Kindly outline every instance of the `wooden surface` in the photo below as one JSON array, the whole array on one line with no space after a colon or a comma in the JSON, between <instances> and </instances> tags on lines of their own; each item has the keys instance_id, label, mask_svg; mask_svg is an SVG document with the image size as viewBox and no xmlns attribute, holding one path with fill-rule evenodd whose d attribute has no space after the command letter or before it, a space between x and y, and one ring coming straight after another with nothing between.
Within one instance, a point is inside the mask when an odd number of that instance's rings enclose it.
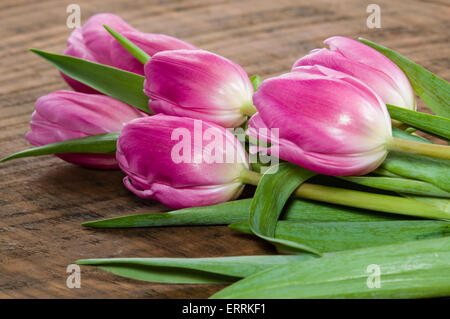
<instances>
[{"instance_id":1,"label":"wooden surface","mask_svg":"<svg viewBox=\"0 0 450 319\"><path fill-rule=\"evenodd\" d=\"M32 47L53 52L62 52L71 29L66 28L66 5L75 2L81 6L82 22L96 12L116 12L136 28L147 32L164 33L181 38L203 48L214 51L241 64L250 75L257 74L267 77L288 71L295 60L315 47L321 47L324 39L333 35L362 36L395 49L448 80L450 76L449 2L445 0L413 1L377 1L381 8L382 29L367 29L366 24L368 1L299 1L273 0L235 1L213 0L159 1L85 0L69 1L45 0L37 1L15 0L1 0L0 5L0 36L2 43L0 54L0 158L29 146L24 137L35 101L39 96L67 87L54 68L28 51ZM133 213L155 212L166 210L161 204L135 197L124 188L121 182L123 175L120 171L94 171L73 166L51 156L13 161L0 165L0 298L121 298L125 297L148 298L205 298L224 286L213 285L163 285L125 279L88 267L82 267L80 290L66 288L66 266L79 258L110 257L195 257L261 254L273 252L271 246L223 227L188 227L122 230L88 230L79 226L84 221Z\"/></svg>"}]
</instances>

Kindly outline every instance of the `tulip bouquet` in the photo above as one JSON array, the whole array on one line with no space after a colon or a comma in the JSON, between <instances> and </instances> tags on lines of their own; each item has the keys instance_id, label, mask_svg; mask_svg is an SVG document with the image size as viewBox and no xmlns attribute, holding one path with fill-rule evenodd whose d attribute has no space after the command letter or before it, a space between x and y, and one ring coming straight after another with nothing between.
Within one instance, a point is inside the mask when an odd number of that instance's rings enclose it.
<instances>
[{"instance_id":1,"label":"tulip bouquet","mask_svg":"<svg viewBox=\"0 0 450 319\"><path fill-rule=\"evenodd\" d=\"M79 264L93 265L122 276L148 281L186 283L237 282L214 296L222 298L283 298L426 297L450 295L450 224L450 147L446 145L450 136L449 83L392 50L364 39L359 41L337 36L324 41L329 48L317 49L296 61L289 72L263 81L259 76L249 77L241 66L223 57L170 36L139 32L113 14L98 14L71 34L64 55L31 50L57 67L74 91L58 91L39 98L30 122L31 130L25 137L35 147L12 155L2 160L53 154L68 162L94 169L121 169L125 174L123 181L126 188L139 197L158 201L177 211L132 215L83 223L84 227L101 228L146 227L187 225L225 225L273 243L281 254L269 256L244 256L217 258L124 258L79 260ZM372 290L366 287L366 266L374 263L379 264L387 279L379 289ZM238 199L246 183L257 186L252 198ZM416 112L416 93L435 114ZM179 269L175 277L163 271L168 268ZM435 138L430 142L419 130Z\"/></svg>"}]
</instances>

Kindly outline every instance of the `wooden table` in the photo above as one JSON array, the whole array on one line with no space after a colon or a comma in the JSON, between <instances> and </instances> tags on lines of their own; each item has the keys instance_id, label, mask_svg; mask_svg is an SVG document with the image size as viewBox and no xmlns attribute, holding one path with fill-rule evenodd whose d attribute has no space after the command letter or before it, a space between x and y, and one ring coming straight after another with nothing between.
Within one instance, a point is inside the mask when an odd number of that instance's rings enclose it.
<instances>
[{"instance_id":1,"label":"wooden table","mask_svg":"<svg viewBox=\"0 0 450 319\"><path fill-rule=\"evenodd\" d=\"M77 167L50 156L12 161L0 165L0 298L126 298L205 298L223 287L219 285L168 285L129 280L89 267L82 268L80 289L69 289L66 285L66 267L77 259L99 257L198 257L243 255L273 253L272 246L222 227L183 227L118 230L91 230L82 228L80 224L85 221L134 213L155 212L167 210L163 205L135 197L123 187L121 180L124 175L119 171L96 171ZM322 41L331 35L362 36L395 49L446 79L450 78L449 4L444 0L412 1L377 1L381 8L382 29L369 29L366 25L368 1L352 1L244 0L234 1L216 0L138 1L76 0L81 7L82 23L96 12L112 12L118 14L135 27L145 32L164 33L181 38L198 46L221 54L241 64L250 73L268 77L288 71L295 60L314 48L322 46ZM53 67L27 50L31 47L53 52L62 52L71 30L66 27L66 6L74 1L42 0L38 1L16 0L2 0L0 4L0 36L2 43L0 54L0 157L29 147L24 137L36 98L56 90L68 88Z\"/></svg>"}]
</instances>

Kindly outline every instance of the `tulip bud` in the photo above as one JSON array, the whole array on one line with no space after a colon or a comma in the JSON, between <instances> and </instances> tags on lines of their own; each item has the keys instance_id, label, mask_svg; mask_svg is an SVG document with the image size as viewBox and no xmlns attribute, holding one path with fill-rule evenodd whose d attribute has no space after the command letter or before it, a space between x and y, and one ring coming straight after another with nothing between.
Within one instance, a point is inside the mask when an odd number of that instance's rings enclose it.
<instances>
[{"instance_id":1,"label":"tulip bud","mask_svg":"<svg viewBox=\"0 0 450 319\"><path fill-rule=\"evenodd\" d=\"M146 33L140 32L129 25L121 18L113 14L105 14L93 15L83 27L75 29L68 39L68 46L64 54L111 66L142 75L144 74L143 65L118 43L102 25L106 25L119 32L138 46L149 55L165 50L184 49L196 49L196 47L181 40L166 35ZM88 93L98 93L97 91L63 74L62 76L71 87L78 91Z\"/></svg>"},{"instance_id":2,"label":"tulip bud","mask_svg":"<svg viewBox=\"0 0 450 319\"><path fill-rule=\"evenodd\" d=\"M300 66L304 66L319 65L342 72L357 78L373 89L383 100L385 104L390 104L409 109L415 110L416 106L416 102L414 92L408 79L401 69L394 63L382 54L360 42L345 37L337 36L326 40L323 42L329 45L330 49L316 49L294 63L293 69Z\"/></svg>"},{"instance_id":3,"label":"tulip bud","mask_svg":"<svg viewBox=\"0 0 450 319\"><path fill-rule=\"evenodd\" d=\"M234 199L239 196L244 187L240 177L241 171L249 167L247 155L243 147L232 133L226 129L217 125L203 121L189 118L168 116L163 114L137 119L130 122L123 129L118 140L116 157L121 169L128 175L123 180L125 186L136 195L143 198L155 199L172 208L212 205Z\"/></svg>"},{"instance_id":4,"label":"tulip bud","mask_svg":"<svg viewBox=\"0 0 450 319\"><path fill-rule=\"evenodd\" d=\"M241 66L223 57L204 50L175 50L160 52L154 55L145 65L145 72L146 80L144 84L144 91L150 99L149 106L154 113L163 113L168 115L183 116L209 121L228 128L237 127L246 121L248 112L254 114L252 102L253 88L247 74Z\"/></svg>"},{"instance_id":5,"label":"tulip bud","mask_svg":"<svg viewBox=\"0 0 450 319\"><path fill-rule=\"evenodd\" d=\"M120 131L126 122L144 115L134 108L124 103L107 96L94 94L90 94L68 91L57 91L41 97L36 101L35 110L30 121L31 131L26 134L26 138L32 145L39 146L59 142L66 140L80 138L100 134ZM115 154L102 154L75 153L71 154L58 154L57 156L66 161L75 164L88 167L102 169L117 169L118 165L115 159Z\"/></svg>"},{"instance_id":6,"label":"tulip bud","mask_svg":"<svg viewBox=\"0 0 450 319\"><path fill-rule=\"evenodd\" d=\"M375 169L383 161L387 154L386 144L391 138L391 121L385 105L379 96L362 82L346 74L319 66L300 68L296 71L263 81L253 99L258 113L250 119L248 134L253 137L271 142L278 148L280 158L322 174L331 175L363 175ZM279 128L279 141L271 141L269 136L263 136L264 129Z\"/></svg>"}]
</instances>

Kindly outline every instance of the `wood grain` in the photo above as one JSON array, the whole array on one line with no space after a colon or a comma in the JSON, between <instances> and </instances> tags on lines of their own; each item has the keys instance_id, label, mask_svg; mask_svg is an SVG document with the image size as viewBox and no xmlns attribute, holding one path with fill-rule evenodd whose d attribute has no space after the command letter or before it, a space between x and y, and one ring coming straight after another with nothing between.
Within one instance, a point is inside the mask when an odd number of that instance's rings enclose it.
<instances>
[{"instance_id":1,"label":"wood grain","mask_svg":"<svg viewBox=\"0 0 450 319\"><path fill-rule=\"evenodd\" d=\"M0 298L125 298L205 298L224 286L213 285L161 285L125 279L88 267L82 267L82 286L79 290L66 288L66 266L79 258L102 257L197 257L243 255L273 253L271 246L223 227L184 227L124 230L88 230L81 227L80 222L132 213L156 212L168 209L158 203L137 198L125 190L121 182L123 175L120 171L94 171L73 166L53 157L48 156L13 161L0 165ZM355 38L361 36L393 48L446 79L450 78L449 2L444 0L414 1L377 1L381 8L382 29L369 29L365 26L367 1L209 0L158 1L78 0L81 9L83 22L96 12L112 12L118 14L135 27L146 32L164 33L181 38L198 46L221 54L241 64L250 73L268 77L288 71L295 60L315 47L321 47L324 39L333 35L343 35ZM66 27L66 6L74 1L43 0L39 1L15 0L2 0L0 4L0 34L2 41L0 52L0 158L29 146L24 138L35 100L40 96L55 90L68 88L54 68L28 51L29 47L62 53L71 30Z\"/></svg>"}]
</instances>

